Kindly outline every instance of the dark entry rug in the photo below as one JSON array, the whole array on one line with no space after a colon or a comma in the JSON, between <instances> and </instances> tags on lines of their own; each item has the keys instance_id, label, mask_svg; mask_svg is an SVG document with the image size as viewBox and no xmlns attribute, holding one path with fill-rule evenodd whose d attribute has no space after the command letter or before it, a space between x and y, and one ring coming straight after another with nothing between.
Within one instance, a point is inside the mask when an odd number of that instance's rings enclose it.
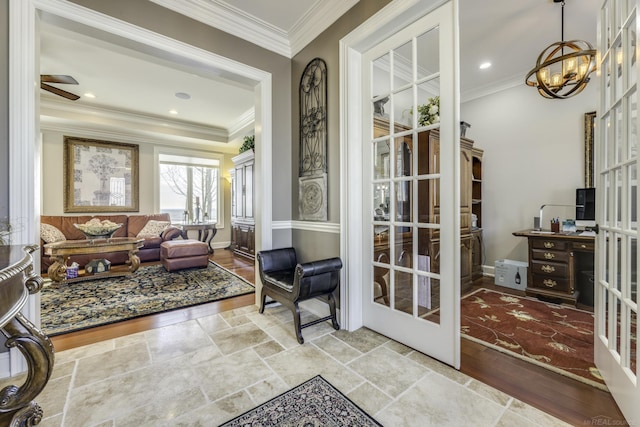
<instances>
[{"instance_id":1,"label":"dark entry rug","mask_svg":"<svg viewBox=\"0 0 640 427\"><path fill-rule=\"evenodd\" d=\"M41 291L41 319L43 331L48 335L52 336L151 314L207 303L254 292L254 286L238 276L210 261L207 268L195 268L171 272L167 272L162 265L144 266L131 275L80 282L68 283L46 283Z\"/></svg>"},{"instance_id":2,"label":"dark entry rug","mask_svg":"<svg viewBox=\"0 0 640 427\"><path fill-rule=\"evenodd\" d=\"M321 426L325 427L342 426L382 426L370 416L319 375L249 411L221 425L221 427L250 426Z\"/></svg>"},{"instance_id":3,"label":"dark entry rug","mask_svg":"<svg viewBox=\"0 0 640 427\"><path fill-rule=\"evenodd\" d=\"M604 390L607 389L594 363L594 318L593 313L561 305L543 302L532 298L515 296L485 289L480 289L463 297L461 301L461 331L463 337L586 383Z\"/></svg>"}]
</instances>

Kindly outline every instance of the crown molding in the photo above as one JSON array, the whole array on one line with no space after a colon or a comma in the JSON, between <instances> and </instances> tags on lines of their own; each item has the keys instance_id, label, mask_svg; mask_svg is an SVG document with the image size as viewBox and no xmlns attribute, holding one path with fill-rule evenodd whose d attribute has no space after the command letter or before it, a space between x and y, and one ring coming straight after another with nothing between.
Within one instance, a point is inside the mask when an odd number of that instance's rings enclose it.
<instances>
[{"instance_id":1,"label":"crown molding","mask_svg":"<svg viewBox=\"0 0 640 427\"><path fill-rule=\"evenodd\" d=\"M527 74L524 72L514 77L508 77L499 81L486 85L472 88L472 89L461 92L461 98L460 100L461 104L499 92L516 87L520 85L524 85L524 80L523 76Z\"/></svg>"},{"instance_id":2,"label":"crown molding","mask_svg":"<svg viewBox=\"0 0 640 427\"><path fill-rule=\"evenodd\" d=\"M355 5L357 4L359 0L319 0L293 25L288 34L291 54L290 58L298 53L306 46Z\"/></svg>"},{"instance_id":3,"label":"crown molding","mask_svg":"<svg viewBox=\"0 0 640 427\"><path fill-rule=\"evenodd\" d=\"M317 0L311 9L296 22L290 30L286 31L253 16L221 0L149 0L154 3L171 10L250 42L261 47L286 57L291 58L325 30L360 0Z\"/></svg>"},{"instance_id":4,"label":"crown molding","mask_svg":"<svg viewBox=\"0 0 640 427\"><path fill-rule=\"evenodd\" d=\"M291 58L291 51L288 38L286 33L265 22L250 16L227 4L216 0L149 0L166 8L223 31L284 56Z\"/></svg>"},{"instance_id":5,"label":"crown molding","mask_svg":"<svg viewBox=\"0 0 640 427\"><path fill-rule=\"evenodd\" d=\"M189 136L206 140L227 143L228 139L227 129L186 122L171 121L161 117L105 107L54 100L49 98L42 97L40 115L75 120L90 123L110 124L120 126L128 126L133 125L137 128L167 134Z\"/></svg>"}]
</instances>

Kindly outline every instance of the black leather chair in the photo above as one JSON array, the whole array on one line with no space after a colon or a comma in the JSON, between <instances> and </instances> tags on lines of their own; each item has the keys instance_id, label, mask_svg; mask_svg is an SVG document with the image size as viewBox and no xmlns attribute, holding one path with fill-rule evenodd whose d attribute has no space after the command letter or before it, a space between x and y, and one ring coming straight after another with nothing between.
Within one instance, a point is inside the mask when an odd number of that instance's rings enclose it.
<instances>
[{"instance_id":1,"label":"black leather chair","mask_svg":"<svg viewBox=\"0 0 640 427\"><path fill-rule=\"evenodd\" d=\"M282 249L267 250L258 252L259 271L262 284L260 313L263 313L266 304L278 302L290 309L293 314L297 339L300 344L305 343L301 332L302 328L309 326L331 319L333 328L338 330L339 326L336 316L336 308L334 292L339 283L339 278L342 262L338 257L301 264L297 260L295 248L280 248ZM301 325L298 302L325 295L330 309L330 316L315 320ZM271 297L272 301L266 302L266 296Z\"/></svg>"}]
</instances>

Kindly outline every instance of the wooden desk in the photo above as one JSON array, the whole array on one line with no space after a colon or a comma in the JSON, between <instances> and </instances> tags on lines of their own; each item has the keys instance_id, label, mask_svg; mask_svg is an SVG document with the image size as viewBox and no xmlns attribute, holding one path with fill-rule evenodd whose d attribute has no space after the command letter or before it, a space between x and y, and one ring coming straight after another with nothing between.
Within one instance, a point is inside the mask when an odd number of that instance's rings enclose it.
<instances>
[{"instance_id":1,"label":"wooden desk","mask_svg":"<svg viewBox=\"0 0 640 427\"><path fill-rule=\"evenodd\" d=\"M10 385L0 391L0 426L30 426L38 424L43 416L43 410L34 400L44 388L50 378L54 364L54 348L48 337L36 327L20 312L26 303L29 295L38 293L42 287L43 279L35 273L31 254L39 249L37 245L24 247L16 246L0 246L0 330L6 338L5 347L18 349L26 361L28 372L22 386Z\"/></svg>"},{"instance_id":2,"label":"wooden desk","mask_svg":"<svg viewBox=\"0 0 640 427\"><path fill-rule=\"evenodd\" d=\"M558 233L548 234L535 233L531 230L513 232L514 236L527 237L529 262L527 287L525 291L527 295L553 301L564 302L576 305L581 289L577 279L580 271L593 271L595 238L591 236L584 236Z\"/></svg>"}]
</instances>

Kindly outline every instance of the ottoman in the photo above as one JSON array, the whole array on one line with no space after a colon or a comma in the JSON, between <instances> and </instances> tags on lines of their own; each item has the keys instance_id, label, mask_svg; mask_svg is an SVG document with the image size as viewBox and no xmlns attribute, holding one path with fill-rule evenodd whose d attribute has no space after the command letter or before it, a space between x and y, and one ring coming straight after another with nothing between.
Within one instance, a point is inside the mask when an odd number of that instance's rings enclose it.
<instances>
[{"instance_id":1,"label":"ottoman","mask_svg":"<svg viewBox=\"0 0 640 427\"><path fill-rule=\"evenodd\" d=\"M208 246L206 243L191 239L183 240L179 240L163 241L160 246L160 255L161 263L168 272L189 268L200 267L207 267L208 263Z\"/></svg>"}]
</instances>

